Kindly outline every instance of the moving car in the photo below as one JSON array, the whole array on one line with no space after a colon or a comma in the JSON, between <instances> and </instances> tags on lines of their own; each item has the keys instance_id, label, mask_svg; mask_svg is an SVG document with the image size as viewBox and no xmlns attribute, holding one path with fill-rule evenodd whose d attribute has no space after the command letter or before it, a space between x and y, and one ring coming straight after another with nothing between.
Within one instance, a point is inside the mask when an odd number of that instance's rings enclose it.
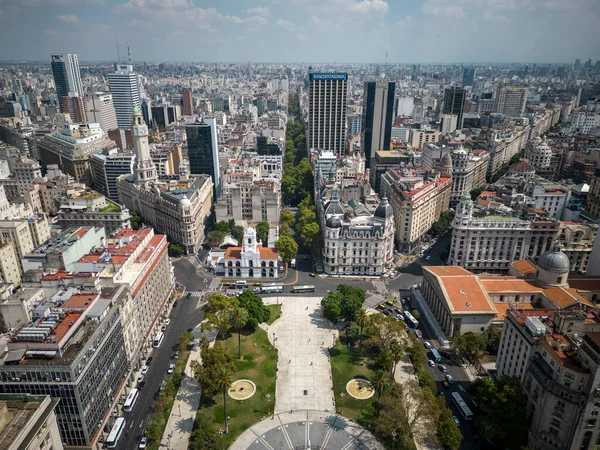
<instances>
[{"instance_id":1,"label":"moving car","mask_svg":"<svg viewBox=\"0 0 600 450\"><path fill-rule=\"evenodd\" d=\"M402 321L404 320L404 316L401 314L396 314L396 316L397 320Z\"/></svg>"},{"instance_id":2,"label":"moving car","mask_svg":"<svg viewBox=\"0 0 600 450\"><path fill-rule=\"evenodd\" d=\"M422 338L422 332L420 330L416 329L415 332L415 333L418 338Z\"/></svg>"},{"instance_id":3,"label":"moving car","mask_svg":"<svg viewBox=\"0 0 600 450\"><path fill-rule=\"evenodd\" d=\"M389 306L393 306L394 305L393 301L389 300L386 301L386 302Z\"/></svg>"},{"instance_id":4,"label":"moving car","mask_svg":"<svg viewBox=\"0 0 600 450\"><path fill-rule=\"evenodd\" d=\"M445 376L445 380L450 384L452 384L454 381L452 376L448 374L446 375Z\"/></svg>"},{"instance_id":5,"label":"moving car","mask_svg":"<svg viewBox=\"0 0 600 450\"><path fill-rule=\"evenodd\" d=\"M444 380L443 385L445 388L449 388L450 385L449 384L446 380L445 382Z\"/></svg>"},{"instance_id":6,"label":"moving car","mask_svg":"<svg viewBox=\"0 0 600 450\"><path fill-rule=\"evenodd\" d=\"M146 375L147 371L148 373L149 367L147 365L142 368L141 373L142 375Z\"/></svg>"},{"instance_id":7,"label":"moving car","mask_svg":"<svg viewBox=\"0 0 600 450\"><path fill-rule=\"evenodd\" d=\"M435 367L436 364L435 361L431 360L429 360L428 363L430 367Z\"/></svg>"},{"instance_id":8,"label":"moving car","mask_svg":"<svg viewBox=\"0 0 600 450\"><path fill-rule=\"evenodd\" d=\"M448 372L448 370L446 366L442 364L439 364L438 367L441 372Z\"/></svg>"},{"instance_id":9,"label":"moving car","mask_svg":"<svg viewBox=\"0 0 600 450\"><path fill-rule=\"evenodd\" d=\"M191 292L188 292L186 296L187 299L191 298L192 295Z\"/></svg>"},{"instance_id":10,"label":"moving car","mask_svg":"<svg viewBox=\"0 0 600 450\"><path fill-rule=\"evenodd\" d=\"M173 373L175 368L175 364L170 364L168 369L167 372L168 374L172 374Z\"/></svg>"},{"instance_id":11,"label":"moving car","mask_svg":"<svg viewBox=\"0 0 600 450\"><path fill-rule=\"evenodd\" d=\"M315 273L310 273L310 277L314 277L312 278L316 277L316 274Z\"/></svg>"},{"instance_id":12,"label":"moving car","mask_svg":"<svg viewBox=\"0 0 600 450\"><path fill-rule=\"evenodd\" d=\"M430 349L432 348L430 343L428 342L424 342L424 346L426 349Z\"/></svg>"},{"instance_id":13,"label":"moving car","mask_svg":"<svg viewBox=\"0 0 600 450\"><path fill-rule=\"evenodd\" d=\"M262 286L262 283L260 282L257 282L253 283L253 286Z\"/></svg>"},{"instance_id":14,"label":"moving car","mask_svg":"<svg viewBox=\"0 0 600 450\"><path fill-rule=\"evenodd\" d=\"M145 449L147 446L147 437L143 435L139 442L138 449Z\"/></svg>"},{"instance_id":15,"label":"moving car","mask_svg":"<svg viewBox=\"0 0 600 450\"><path fill-rule=\"evenodd\" d=\"M378 306L380 309L385 310L386 307L385 303L380 303Z\"/></svg>"},{"instance_id":16,"label":"moving car","mask_svg":"<svg viewBox=\"0 0 600 450\"><path fill-rule=\"evenodd\" d=\"M453 419L456 425L460 427L460 423L459 419L455 416L453 416Z\"/></svg>"}]
</instances>

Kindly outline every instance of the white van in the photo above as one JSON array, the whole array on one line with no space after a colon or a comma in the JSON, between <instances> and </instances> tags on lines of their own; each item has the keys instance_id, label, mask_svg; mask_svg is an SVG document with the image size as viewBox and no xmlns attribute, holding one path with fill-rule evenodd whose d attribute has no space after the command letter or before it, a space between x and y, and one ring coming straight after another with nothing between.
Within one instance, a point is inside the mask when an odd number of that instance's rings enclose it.
<instances>
[{"instance_id":1,"label":"white van","mask_svg":"<svg viewBox=\"0 0 600 450\"><path fill-rule=\"evenodd\" d=\"M247 282L244 280L239 280L234 283L234 287L239 288L246 288L247 286Z\"/></svg>"},{"instance_id":2,"label":"white van","mask_svg":"<svg viewBox=\"0 0 600 450\"><path fill-rule=\"evenodd\" d=\"M296 266L296 260L295 258L291 260L290 266L291 268L295 268Z\"/></svg>"}]
</instances>

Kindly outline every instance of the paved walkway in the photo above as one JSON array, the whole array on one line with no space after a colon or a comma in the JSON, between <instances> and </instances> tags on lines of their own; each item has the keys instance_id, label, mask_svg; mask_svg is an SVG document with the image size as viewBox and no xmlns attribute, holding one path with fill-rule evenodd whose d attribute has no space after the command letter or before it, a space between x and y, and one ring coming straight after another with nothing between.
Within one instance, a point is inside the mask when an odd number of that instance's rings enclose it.
<instances>
[{"instance_id":1,"label":"paved walkway","mask_svg":"<svg viewBox=\"0 0 600 450\"><path fill-rule=\"evenodd\" d=\"M340 450L384 450L383 446L375 440L372 434L347 418L326 411L305 411L283 412L257 423L240 435L228 450L262 450L305 449Z\"/></svg>"},{"instance_id":2,"label":"paved walkway","mask_svg":"<svg viewBox=\"0 0 600 450\"><path fill-rule=\"evenodd\" d=\"M184 370L184 375L173 405L169 419L161 440L160 447L168 449L187 449L200 400L201 392L200 386L194 376L193 370L191 366L194 360L201 364L200 349L199 345L195 345L191 352ZM197 325L192 332L195 338L199 339L203 334L200 330L200 325ZM215 334L207 336L211 339L211 347L215 342Z\"/></svg>"},{"instance_id":3,"label":"paved walkway","mask_svg":"<svg viewBox=\"0 0 600 450\"><path fill-rule=\"evenodd\" d=\"M276 414L286 411L303 410L335 411L335 407L328 350L338 337L338 332L330 322L322 317L321 297L279 297L278 301L282 306L282 316L268 328L269 339L279 351L275 406L274 410Z\"/></svg>"}]
</instances>

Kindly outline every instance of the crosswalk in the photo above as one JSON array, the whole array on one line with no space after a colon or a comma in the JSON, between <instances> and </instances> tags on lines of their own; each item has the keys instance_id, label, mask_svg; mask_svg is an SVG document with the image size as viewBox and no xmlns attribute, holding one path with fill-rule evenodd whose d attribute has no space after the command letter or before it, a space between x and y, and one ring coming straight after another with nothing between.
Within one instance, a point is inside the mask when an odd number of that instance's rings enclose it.
<instances>
[{"instance_id":1,"label":"crosswalk","mask_svg":"<svg viewBox=\"0 0 600 450\"><path fill-rule=\"evenodd\" d=\"M187 291L186 296L188 295L192 298L202 297L203 296L203 292L201 291Z\"/></svg>"}]
</instances>

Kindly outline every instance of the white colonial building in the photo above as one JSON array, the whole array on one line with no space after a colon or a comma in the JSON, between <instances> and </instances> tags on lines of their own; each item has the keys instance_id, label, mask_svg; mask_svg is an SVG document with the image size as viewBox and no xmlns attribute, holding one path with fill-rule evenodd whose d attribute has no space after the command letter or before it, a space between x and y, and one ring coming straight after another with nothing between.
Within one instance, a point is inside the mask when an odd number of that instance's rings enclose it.
<instances>
[{"instance_id":1,"label":"white colonial building","mask_svg":"<svg viewBox=\"0 0 600 450\"><path fill-rule=\"evenodd\" d=\"M278 252L273 248L265 247L257 243L256 229L249 227L244 230L243 242L241 247L230 247L225 250L223 257L219 258L216 264L215 272L226 277L245 278L277 278L279 274L278 263Z\"/></svg>"},{"instance_id":2,"label":"white colonial building","mask_svg":"<svg viewBox=\"0 0 600 450\"><path fill-rule=\"evenodd\" d=\"M393 210L386 197L382 199L373 214L356 214L357 208L353 214L346 212L338 197L338 187L334 186L331 192L331 200L324 200L319 212L324 243L323 256L324 272L333 275L382 275L393 258L395 228Z\"/></svg>"}]
</instances>

